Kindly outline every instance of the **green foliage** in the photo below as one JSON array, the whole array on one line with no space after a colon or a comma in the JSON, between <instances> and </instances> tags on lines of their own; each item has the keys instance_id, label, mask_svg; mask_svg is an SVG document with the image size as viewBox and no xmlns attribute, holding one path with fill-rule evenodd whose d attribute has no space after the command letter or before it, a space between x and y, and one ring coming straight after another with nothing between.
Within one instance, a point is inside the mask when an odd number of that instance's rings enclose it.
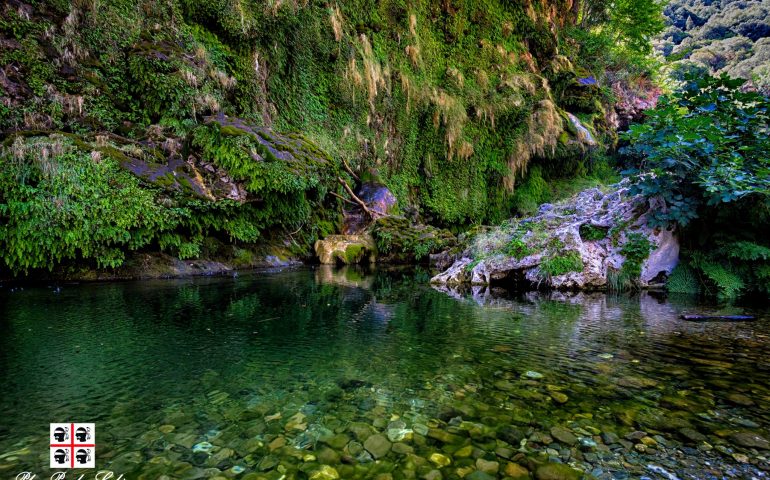
<instances>
[{"instance_id":1,"label":"green foliage","mask_svg":"<svg viewBox=\"0 0 770 480\"><path fill-rule=\"evenodd\" d=\"M665 28L662 12L664 4L661 0L581 0L581 26L598 28L610 34L616 43L626 46L629 50L642 53L648 53L651 49L651 39Z\"/></svg>"},{"instance_id":2,"label":"green foliage","mask_svg":"<svg viewBox=\"0 0 770 480\"><path fill-rule=\"evenodd\" d=\"M674 95L662 97L654 110L648 111L646 123L632 126L624 137L631 145L623 150L637 162L638 167L628 171L634 176L633 192L664 201L651 217L656 225L675 223L684 226L698 216L700 207L728 204L747 197L770 195L770 158L767 154L770 149L770 100L764 95L740 89L745 82L722 77L718 78L705 77L689 79Z\"/></svg>"},{"instance_id":3,"label":"green foliage","mask_svg":"<svg viewBox=\"0 0 770 480\"><path fill-rule=\"evenodd\" d=\"M36 141L26 144L18 137L12 149L3 148L0 170L0 249L3 253L3 263L14 272L24 272L37 268L52 268L63 260L94 259L99 267L117 267L123 262L125 249L137 249L149 244L157 234L177 226L181 220L180 212L160 206L151 190L141 188L138 179L121 168L112 157L102 157L100 161L95 161L90 154L80 151L64 138Z\"/></svg>"},{"instance_id":4,"label":"green foliage","mask_svg":"<svg viewBox=\"0 0 770 480\"><path fill-rule=\"evenodd\" d=\"M718 244L721 246L714 250L705 250L690 252L670 278L667 287L671 292L696 292L701 291L726 299L734 298L746 293L756 293L767 295L770 291L770 250L768 246L748 241L743 240Z\"/></svg>"},{"instance_id":5,"label":"green foliage","mask_svg":"<svg viewBox=\"0 0 770 480\"><path fill-rule=\"evenodd\" d=\"M112 267L130 250L158 248L189 259L206 253L206 239L235 243L270 241L289 231L293 250L306 250L316 236L338 231L340 202L328 202L326 193L337 186L336 160L345 159L358 174L376 166L384 183L397 195L401 211L417 214L422 221L454 229L481 222L500 222L514 212L535 209L537 204L583 184L585 177L571 183L573 173L590 174L590 158L569 151L562 108L573 105L543 82L560 43L568 46L570 31L551 28L567 18L565 5L468 0L453 3L352 0L331 4L320 2L244 2L235 0L150 2L140 5L129 0L77 2L52 1L27 3L24 9L0 8L0 42L13 46L0 52L0 65L10 72L0 91L0 133L67 131L75 145L61 163L87 171L86 158L96 151L111 169L92 173L93 184L126 184L124 168L134 159L126 145L159 152L179 142L174 158L207 160L246 186L251 198L245 203L192 199L191 177L177 178L170 171L155 179L136 180L137 202L148 212L121 221L122 236L140 237L143 241L95 240L110 255L84 244L60 251L51 262L87 258ZM259 138L232 125L218 126L211 120L221 114L280 131L299 131L331 156L290 152L299 161L283 162L283 143L268 148ZM447 232L439 231L400 241L394 233L382 231L380 242L419 260L451 243ZM594 89L578 103L593 111L580 119L587 124L601 124L605 92ZM2 190L4 206L29 201L22 187L7 183ZM50 196L57 186L39 182L35 195ZM19 235L47 217L34 213ZM71 197L75 203L92 198L85 194ZM168 151L154 159L161 164L168 160ZM17 175L15 167L7 167L7 175ZM569 171L558 179L550 172ZM527 165L532 164L529 178L524 180ZM113 202L116 209L130 198Z\"/></svg>"},{"instance_id":6,"label":"green foliage","mask_svg":"<svg viewBox=\"0 0 770 480\"><path fill-rule=\"evenodd\" d=\"M656 45L656 49L665 56L668 61L673 63L675 73L697 70L705 74L717 75L725 73L732 77L746 79L766 93L770 93L770 6L761 0L750 0L738 2L715 2L699 0L671 0L664 10L668 25Z\"/></svg>"},{"instance_id":7,"label":"green foliage","mask_svg":"<svg viewBox=\"0 0 770 480\"><path fill-rule=\"evenodd\" d=\"M700 283L695 270L685 263L680 263L672 272L666 284L667 290L672 293L695 294L700 293Z\"/></svg>"},{"instance_id":8,"label":"green foliage","mask_svg":"<svg viewBox=\"0 0 770 480\"><path fill-rule=\"evenodd\" d=\"M515 235L510 241L505 248L504 253L506 255L517 259L521 259L526 257L534 253L534 252L530 245L528 245L526 241L521 238Z\"/></svg>"},{"instance_id":9,"label":"green foliage","mask_svg":"<svg viewBox=\"0 0 770 480\"><path fill-rule=\"evenodd\" d=\"M412 225L407 219L400 217L384 217L377 220L372 228L372 232L378 252L382 256L390 261L409 263L426 260L429 254L440 252L455 245L456 239L450 232L426 225Z\"/></svg>"},{"instance_id":10,"label":"green foliage","mask_svg":"<svg viewBox=\"0 0 770 480\"><path fill-rule=\"evenodd\" d=\"M145 183L120 166L129 157L116 145L92 145L75 135L53 134L49 136L14 137L0 151L0 249L3 253L2 265L16 273L42 268L51 269L70 260L92 262L99 267L115 268L122 264L127 252L145 249L158 249L169 252L182 259L199 257L208 237L220 237L223 241L252 243L263 238L263 232L294 231L292 238L300 252L305 252L318 236L318 228L336 223L335 212L323 206L324 193L332 181L334 168L330 165L299 169L298 162L273 160L274 165L266 170L233 169L244 175L260 175L264 177L246 183L260 186L257 191L264 199L260 202L216 201L186 198L178 193L171 199L168 191ZM289 177L302 175L302 179L292 182ZM270 175L281 171L281 163L287 169L279 175ZM327 172L327 177L319 176L318 171Z\"/></svg>"},{"instance_id":11,"label":"green foliage","mask_svg":"<svg viewBox=\"0 0 770 480\"><path fill-rule=\"evenodd\" d=\"M642 270L643 263L649 256L654 246L643 234L636 232L626 232L626 237L625 242L619 251L625 258L620 270L609 268L607 272L607 287L609 291L617 292L635 290L639 289L639 281Z\"/></svg>"},{"instance_id":12,"label":"green foliage","mask_svg":"<svg viewBox=\"0 0 770 480\"><path fill-rule=\"evenodd\" d=\"M604 239L608 236L608 229L604 227L600 227L589 224L581 224L579 231L582 241L596 241Z\"/></svg>"},{"instance_id":13,"label":"green foliage","mask_svg":"<svg viewBox=\"0 0 770 480\"><path fill-rule=\"evenodd\" d=\"M570 251L563 254L558 254L544 259L539 266L541 273L549 277L561 275L571 272L579 272L583 270L584 266L580 254L575 251Z\"/></svg>"},{"instance_id":14,"label":"green foliage","mask_svg":"<svg viewBox=\"0 0 770 480\"><path fill-rule=\"evenodd\" d=\"M622 269L629 277L637 280L641 274L642 266L643 262L648 258L654 246L654 244L641 233L634 232L627 234L626 240L621 249L620 252L625 258Z\"/></svg>"}]
</instances>

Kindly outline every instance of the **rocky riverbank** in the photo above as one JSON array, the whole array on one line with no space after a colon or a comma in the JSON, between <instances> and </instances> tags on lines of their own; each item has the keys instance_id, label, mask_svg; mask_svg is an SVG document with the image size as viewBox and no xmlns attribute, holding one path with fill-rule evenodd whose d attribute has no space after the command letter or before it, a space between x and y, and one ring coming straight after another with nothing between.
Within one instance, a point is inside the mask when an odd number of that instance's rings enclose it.
<instances>
[{"instance_id":1,"label":"rocky riverbank","mask_svg":"<svg viewBox=\"0 0 770 480\"><path fill-rule=\"evenodd\" d=\"M432 278L431 283L454 285L462 284L487 285L496 283L517 285L524 290L540 287L583 290L647 288L661 286L678 262L679 246L674 231L650 227L647 216L651 204L642 197L630 195L626 181L605 189L595 188L584 191L569 200L556 204L543 204L537 215L529 218L512 220L499 227L483 230L468 241L469 247L459 254L448 269Z\"/></svg>"}]
</instances>

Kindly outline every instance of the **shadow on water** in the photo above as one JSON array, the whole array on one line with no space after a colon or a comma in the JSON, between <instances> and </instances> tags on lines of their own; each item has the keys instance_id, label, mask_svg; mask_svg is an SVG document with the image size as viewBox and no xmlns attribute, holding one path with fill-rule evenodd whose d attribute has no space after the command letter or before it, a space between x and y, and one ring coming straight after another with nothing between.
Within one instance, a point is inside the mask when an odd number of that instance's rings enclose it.
<instances>
[{"instance_id":1,"label":"shadow on water","mask_svg":"<svg viewBox=\"0 0 770 480\"><path fill-rule=\"evenodd\" d=\"M194 469L238 467L271 473L279 464L290 473L300 470L303 456L265 446L279 438L299 449L320 448L319 440L332 433L351 435L351 426L362 422L382 431L394 417L416 432L424 425L450 429L457 416L496 432L514 426L529 435L528 452L543 452L601 475L659 475L645 466L658 464L687 478L721 478L705 470L749 476L763 465L762 449L734 439L743 431L766 438L770 421L770 315L760 307L751 311L760 319L750 324L695 324L677 320L680 313L718 307L693 303L692 299L641 295L535 293L518 295L484 289L452 290L430 288L427 274L411 270L375 271L319 267L285 272L225 278L155 281L73 286L56 291L40 288L0 292L0 374L4 391L0 399L0 474L47 468L47 423L72 420L97 422L97 466L135 475ZM550 444L542 438L555 426L569 426L578 436L600 442L600 448ZM612 440L642 429L659 444L644 451ZM440 448L435 439L424 437L412 447L425 455ZM207 441L228 455L199 454L190 447ZM405 459L392 453L387 459L396 471ZM755 465L741 463L745 454Z\"/></svg>"}]
</instances>

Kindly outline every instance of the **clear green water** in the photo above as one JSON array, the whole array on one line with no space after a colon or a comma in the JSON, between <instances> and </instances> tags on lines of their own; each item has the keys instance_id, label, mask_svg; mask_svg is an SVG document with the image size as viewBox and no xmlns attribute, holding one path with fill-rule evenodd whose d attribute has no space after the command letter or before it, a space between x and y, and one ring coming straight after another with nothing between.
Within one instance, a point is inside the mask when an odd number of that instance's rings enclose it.
<instances>
[{"instance_id":1,"label":"clear green water","mask_svg":"<svg viewBox=\"0 0 770 480\"><path fill-rule=\"evenodd\" d=\"M24 469L49 477L47 435L49 422L96 422L98 467L124 474L125 478L320 478L319 456L343 478L419 478L438 469L443 478L469 478L478 458L498 463L500 479L511 459L532 470L545 461L564 462L602 478L762 478L769 467L762 440L770 437L770 312L757 309L758 322L697 324L676 320L681 312L710 310L684 301L663 301L650 296L581 295L574 297L531 295L514 298L439 292L426 284L427 276L411 272L367 274L318 268L229 278L140 282L0 290L0 478L11 478ZM360 446L369 435L389 430L409 448L394 448L375 462ZM616 439L638 429L659 444L645 449ZM574 445L553 438L552 427L565 427L580 441ZM428 460L433 453L445 454L453 463L440 469ZM452 433L453 438L438 440L436 432ZM457 450L472 445L470 457Z\"/></svg>"}]
</instances>

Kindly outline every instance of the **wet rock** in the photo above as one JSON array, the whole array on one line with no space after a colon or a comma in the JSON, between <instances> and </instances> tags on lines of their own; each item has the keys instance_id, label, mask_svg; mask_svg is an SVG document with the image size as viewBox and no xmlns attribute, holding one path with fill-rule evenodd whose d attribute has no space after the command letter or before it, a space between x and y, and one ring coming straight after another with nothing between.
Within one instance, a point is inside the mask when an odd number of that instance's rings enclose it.
<instances>
[{"instance_id":1,"label":"wet rock","mask_svg":"<svg viewBox=\"0 0 770 480\"><path fill-rule=\"evenodd\" d=\"M485 473L491 475L496 475L499 470L499 462L495 461L489 461L482 458L476 459L476 466L477 470Z\"/></svg>"},{"instance_id":2,"label":"wet rock","mask_svg":"<svg viewBox=\"0 0 770 480\"><path fill-rule=\"evenodd\" d=\"M524 467L516 463L511 462L506 465L504 469L505 476L512 478L514 480L520 480L529 479L529 471Z\"/></svg>"},{"instance_id":3,"label":"wet rock","mask_svg":"<svg viewBox=\"0 0 770 480\"><path fill-rule=\"evenodd\" d=\"M321 442L336 450L340 450L344 448L348 443L350 439L346 434L335 434L337 435L327 436L322 438Z\"/></svg>"},{"instance_id":4,"label":"wet rock","mask_svg":"<svg viewBox=\"0 0 770 480\"><path fill-rule=\"evenodd\" d=\"M577 437L569 430L564 427L560 426L553 426L550 431L551 436L557 441L566 445L570 446L576 444L578 441Z\"/></svg>"},{"instance_id":5,"label":"wet rock","mask_svg":"<svg viewBox=\"0 0 770 480\"><path fill-rule=\"evenodd\" d=\"M643 444L648 447L652 447L656 448L658 445L657 441L651 437L647 436L644 437L639 440Z\"/></svg>"},{"instance_id":6,"label":"wet rock","mask_svg":"<svg viewBox=\"0 0 770 480\"><path fill-rule=\"evenodd\" d=\"M745 395L738 393L733 393L727 396L727 400L737 405L742 406L753 406L755 403L751 398Z\"/></svg>"},{"instance_id":7,"label":"wet rock","mask_svg":"<svg viewBox=\"0 0 770 480\"><path fill-rule=\"evenodd\" d=\"M553 442L553 438L545 432L534 432L529 438L529 442L545 445L549 445Z\"/></svg>"},{"instance_id":8,"label":"wet rock","mask_svg":"<svg viewBox=\"0 0 770 480\"><path fill-rule=\"evenodd\" d=\"M513 449L505 447L499 447L495 449L495 455L496 455L501 458L510 460L511 459L512 459L515 453Z\"/></svg>"},{"instance_id":9,"label":"wet rock","mask_svg":"<svg viewBox=\"0 0 770 480\"><path fill-rule=\"evenodd\" d=\"M455 469L455 473L458 477L462 478L466 478L469 475L475 471L475 468L471 466L465 466L463 467L459 467Z\"/></svg>"},{"instance_id":10,"label":"wet rock","mask_svg":"<svg viewBox=\"0 0 770 480\"><path fill-rule=\"evenodd\" d=\"M384 457L391 450L391 444L386 437L380 434L375 434L368 437L364 443L364 448L376 459Z\"/></svg>"},{"instance_id":11,"label":"wet rock","mask_svg":"<svg viewBox=\"0 0 770 480\"><path fill-rule=\"evenodd\" d=\"M348 428L349 431L352 432L356 439L360 441L364 441L370 436L374 433L374 429L370 425L363 423L359 422L355 422L350 424Z\"/></svg>"},{"instance_id":12,"label":"wet rock","mask_svg":"<svg viewBox=\"0 0 770 480\"><path fill-rule=\"evenodd\" d=\"M399 442L405 440L411 440L414 432L410 429L404 428L393 428L392 429L390 425L387 430L387 436L390 442Z\"/></svg>"},{"instance_id":13,"label":"wet rock","mask_svg":"<svg viewBox=\"0 0 770 480\"><path fill-rule=\"evenodd\" d=\"M271 455L267 455L261 459L257 467L261 471L267 471L272 469L277 466L280 462L279 458L275 456Z\"/></svg>"},{"instance_id":14,"label":"wet rock","mask_svg":"<svg viewBox=\"0 0 770 480\"><path fill-rule=\"evenodd\" d=\"M327 465L334 465L340 463L340 455L335 451L327 447L323 447L317 451L316 456L319 463Z\"/></svg>"},{"instance_id":15,"label":"wet rock","mask_svg":"<svg viewBox=\"0 0 770 480\"><path fill-rule=\"evenodd\" d=\"M410 454L414 452L414 448L411 446L404 443L394 443L392 446L392 451L398 454L405 455Z\"/></svg>"},{"instance_id":16,"label":"wet rock","mask_svg":"<svg viewBox=\"0 0 770 480\"><path fill-rule=\"evenodd\" d=\"M454 444L461 443L463 439L460 436L452 434L443 430L435 428L432 428L428 430L427 436L443 443L450 444Z\"/></svg>"},{"instance_id":17,"label":"wet rock","mask_svg":"<svg viewBox=\"0 0 770 480\"><path fill-rule=\"evenodd\" d=\"M641 440L643 438L647 436L647 433L643 431L634 431L625 435L625 439L629 441L637 442Z\"/></svg>"},{"instance_id":18,"label":"wet rock","mask_svg":"<svg viewBox=\"0 0 770 480\"><path fill-rule=\"evenodd\" d=\"M206 453L210 452L213 448L214 447L211 443L207 442L201 442L197 444L196 444L192 447L192 451L195 453L201 452Z\"/></svg>"},{"instance_id":19,"label":"wet rock","mask_svg":"<svg viewBox=\"0 0 770 480\"><path fill-rule=\"evenodd\" d=\"M535 478L538 480L579 480L582 476L581 472L572 468L567 465L559 463L550 463L539 466L535 471Z\"/></svg>"},{"instance_id":20,"label":"wet rock","mask_svg":"<svg viewBox=\"0 0 770 480\"><path fill-rule=\"evenodd\" d=\"M471 473L464 478L467 480L494 480L496 477L485 472L477 470Z\"/></svg>"},{"instance_id":21,"label":"wet rock","mask_svg":"<svg viewBox=\"0 0 770 480\"><path fill-rule=\"evenodd\" d=\"M770 449L770 442L762 436L752 432L736 432L729 436L729 439L734 443L740 446L748 448L755 448L759 450L766 450Z\"/></svg>"},{"instance_id":22,"label":"wet rock","mask_svg":"<svg viewBox=\"0 0 770 480\"><path fill-rule=\"evenodd\" d=\"M306 416L301 412L298 412L289 418L285 427L285 431L305 431L307 428Z\"/></svg>"},{"instance_id":23,"label":"wet rock","mask_svg":"<svg viewBox=\"0 0 770 480\"><path fill-rule=\"evenodd\" d=\"M580 448L585 451L591 451L596 449L598 445L596 441L589 437L583 437L579 439L580 447Z\"/></svg>"},{"instance_id":24,"label":"wet rock","mask_svg":"<svg viewBox=\"0 0 770 480\"><path fill-rule=\"evenodd\" d=\"M564 404L568 402L569 398L566 394L560 392L554 391L549 393L552 399L556 402L560 404Z\"/></svg>"},{"instance_id":25,"label":"wet rock","mask_svg":"<svg viewBox=\"0 0 770 480\"><path fill-rule=\"evenodd\" d=\"M544 378L543 374L536 371L533 371L529 370L531 371L527 371L524 373L524 377L531 379L538 380Z\"/></svg>"},{"instance_id":26,"label":"wet rock","mask_svg":"<svg viewBox=\"0 0 770 480\"><path fill-rule=\"evenodd\" d=\"M512 426L504 427L498 431L498 437L502 440L515 447L518 447L521 443L522 440L526 438L526 431L522 429Z\"/></svg>"},{"instance_id":27,"label":"wet rock","mask_svg":"<svg viewBox=\"0 0 770 480\"><path fill-rule=\"evenodd\" d=\"M520 221L524 231L507 231L501 227L494 231L480 233L473 245L461 254L450 268L430 279L432 283L443 285L488 285L496 280L520 277L535 283L544 283L553 289L601 289L606 287L608 272L619 271L626 259L622 252L632 233L641 235L654 246L647 258L642 262L639 283L644 287L655 285L669 274L678 263L679 245L676 237L671 230L651 228L646 220L651 208L650 202L641 196L630 195L628 179L614 186L614 191L606 193L597 188L586 190L567 201L544 208L536 215ZM578 256L583 269L552 276L545 276L540 268L544 261L567 252ZM527 244L526 255L501 255L491 247L514 239ZM561 246L557 253L549 246L557 241ZM538 231L526 230L528 225L537 225ZM615 235L599 235L611 230L618 231ZM479 248L485 256L479 258Z\"/></svg>"},{"instance_id":28,"label":"wet rock","mask_svg":"<svg viewBox=\"0 0 770 480\"><path fill-rule=\"evenodd\" d=\"M439 470L432 470L427 473L421 477L424 480L442 480L443 476Z\"/></svg>"},{"instance_id":29,"label":"wet rock","mask_svg":"<svg viewBox=\"0 0 770 480\"><path fill-rule=\"evenodd\" d=\"M285 437L281 436L279 436L272 440L268 445L268 447L271 452L283 447L287 444L287 441Z\"/></svg>"},{"instance_id":30,"label":"wet rock","mask_svg":"<svg viewBox=\"0 0 770 480\"><path fill-rule=\"evenodd\" d=\"M311 473L309 477L310 480L336 480L340 478L340 476L336 469L332 467L327 465L323 465L317 470Z\"/></svg>"},{"instance_id":31,"label":"wet rock","mask_svg":"<svg viewBox=\"0 0 770 480\"><path fill-rule=\"evenodd\" d=\"M428 460L435 465L440 468L446 467L452 463L451 459L447 456L443 454L438 453L434 453L429 456Z\"/></svg>"},{"instance_id":32,"label":"wet rock","mask_svg":"<svg viewBox=\"0 0 770 480\"><path fill-rule=\"evenodd\" d=\"M414 423L412 427L415 433L416 433L423 436L427 436L429 429L428 427L422 424L418 423Z\"/></svg>"},{"instance_id":33,"label":"wet rock","mask_svg":"<svg viewBox=\"0 0 770 480\"><path fill-rule=\"evenodd\" d=\"M640 377L634 377L631 376L627 377L623 377L616 381L617 385L624 387L638 389L652 388L658 385L658 382L652 379Z\"/></svg>"},{"instance_id":34,"label":"wet rock","mask_svg":"<svg viewBox=\"0 0 770 480\"><path fill-rule=\"evenodd\" d=\"M732 456L734 459L740 463L749 463L749 458L747 455L738 453L733 453Z\"/></svg>"},{"instance_id":35,"label":"wet rock","mask_svg":"<svg viewBox=\"0 0 770 480\"><path fill-rule=\"evenodd\" d=\"M613 432L604 432L601 434L602 440L605 444L610 445L618 443L620 439L618 435Z\"/></svg>"}]
</instances>

